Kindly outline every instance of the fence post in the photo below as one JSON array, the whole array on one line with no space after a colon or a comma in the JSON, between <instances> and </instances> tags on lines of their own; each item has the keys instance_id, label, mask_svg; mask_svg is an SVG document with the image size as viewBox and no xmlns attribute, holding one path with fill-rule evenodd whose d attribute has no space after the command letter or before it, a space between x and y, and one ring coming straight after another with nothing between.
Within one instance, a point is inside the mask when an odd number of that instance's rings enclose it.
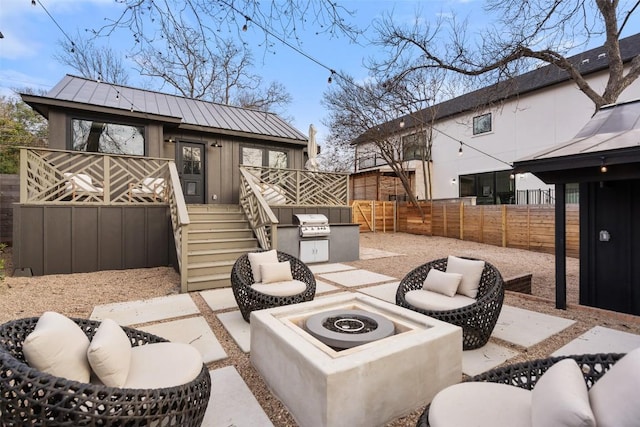
<instances>
[{"instance_id":1,"label":"fence post","mask_svg":"<svg viewBox=\"0 0 640 427\"><path fill-rule=\"evenodd\" d=\"M502 205L502 247L507 247L507 205Z\"/></svg>"},{"instance_id":2,"label":"fence post","mask_svg":"<svg viewBox=\"0 0 640 427\"><path fill-rule=\"evenodd\" d=\"M464 203L462 202L460 202L460 209L459 207L460 213L460 240L464 240Z\"/></svg>"},{"instance_id":3,"label":"fence post","mask_svg":"<svg viewBox=\"0 0 640 427\"><path fill-rule=\"evenodd\" d=\"M375 234L376 232L376 224L375 205L375 201L371 200L373 201L370 201L371 214L372 230Z\"/></svg>"}]
</instances>

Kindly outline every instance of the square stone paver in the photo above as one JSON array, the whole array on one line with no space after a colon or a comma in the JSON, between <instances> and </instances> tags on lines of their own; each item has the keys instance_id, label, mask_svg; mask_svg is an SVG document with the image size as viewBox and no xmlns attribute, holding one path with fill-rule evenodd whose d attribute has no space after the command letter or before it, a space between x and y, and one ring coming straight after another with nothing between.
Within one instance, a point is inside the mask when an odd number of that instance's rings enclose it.
<instances>
[{"instance_id":1,"label":"square stone paver","mask_svg":"<svg viewBox=\"0 0 640 427\"><path fill-rule=\"evenodd\" d=\"M369 295L382 300L395 304L396 300L396 295L398 287L400 282L396 280L395 282L387 283L381 285L377 285L358 289L358 293L359 292Z\"/></svg>"},{"instance_id":2,"label":"square stone paver","mask_svg":"<svg viewBox=\"0 0 640 427\"><path fill-rule=\"evenodd\" d=\"M322 273L333 272L351 270L355 270L355 267L340 263L330 263L326 264L322 264L308 265L309 269L315 274L320 274Z\"/></svg>"},{"instance_id":3,"label":"square stone paver","mask_svg":"<svg viewBox=\"0 0 640 427\"><path fill-rule=\"evenodd\" d=\"M518 355L519 353L505 347L490 342L478 349L463 351L462 360L462 369L463 373L472 376L480 374L496 367L509 359Z\"/></svg>"},{"instance_id":4,"label":"square stone paver","mask_svg":"<svg viewBox=\"0 0 640 427\"><path fill-rule=\"evenodd\" d=\"M229 366L211 371L212 387L209 403L202 423L202 427L269 427L273 425L251 391L233 366Z\"/></svg>"},{"instance_id":5,"label":"square stone paver","mask_svg":"<svg viewBox=\"0 0 640 427\"><path fill-rule=\"evenodd\" d=\"M401 256L404 254L401 254L372 248L360 247L359 252L359 256L360 260L365 260L381 258L397 256Z\"/></svg>"},{"instance_id":6,"label":"square stone paver","mask_svg":"<svg viewBox=\"0 0 640 427\"><path fill-rule=\"evenodd\" d=\"M240 348L243 352L248 353L250 350L250 324L246 322L239 311L231 311L233 312L222 313L217 315L218 318Z\"/></svg>"},{"instance_id":7,"label":"square stone paver","mask_svg":"<svg viewBox=\"0 0 640 427\"><path fill-rule=\"evenodd\" d=\"M509 306L503 305L502 309L495 327L492 336L514 344L528 348L565 329L575 323L575 321L545 314Z\"/></svg>"},{"instance_id":8,"label":"square stone paver","mask_svg":"<svg viewBox=\"0 0 640 427\"><path fill-rule=\"evenodd\" d=\"M191 298L188 294L179 294L144 300L116 303L101 305L95 307L90 317L93 320L101 320L110 318L122 326L126 326L140 324L195 314L199 314L199 310Z\"/></svg>"},{"instance_id":9,"label":"square stone paver","mask_svg":"<svg viewBox=\"0 0 640 427\"><path fill-rule=\"evenodd\" d=\"M351 287L397 280L396 278L377 273L372 272L365 270L358 269L354 270L344 271L339 272L322 274L319 276L325 279L347 287Z\"/></svg>"},{"instance_id":10,"label":"square stone paver","mask_svg":"<svg viewBox=\"0 0 640 427\"><path fill-rule=\"evenodd\" d=\"M227 357L226 353L206 321L202 316L191 318L178 320L140 327L141 330L151 333L169 340L173 342L179 342L193 345L201 354L205 363L208 363L223 359Z\"/></svg>"},{"instance_id":11,"label":"square stone paver","mask_svg":"<svg viewBox=\"0 0 640 427\"><path fill-rule=\"evenodd\" d=\"M332 291L339 289L338 287L328 283L321 280L316 279L316 294L320 294Z\"/></svg>"},{"instance_id":12,"label":"square stone paver","mask_svg":"<svg viewBox=\"0 0 640 427\"><path fill-rule=\"evenodd\" d=\"M565 345L551 355L556 356L582 354L605 353L627 353L636 348L640 347L640 335L633 334L600 326L596 326Z\"/></svg>"},{"instance_id":13,"label":"square stone paver","mask_svg":"<svg viewBox=\"0 0 640 427\"><path fill-rule=\"evenodd\" d=\"M231 308L238 307L231 287L227 288L213 289L212 290L200 291L200 294L210 308L214 311Z\"/></svg>"}]
</instances>

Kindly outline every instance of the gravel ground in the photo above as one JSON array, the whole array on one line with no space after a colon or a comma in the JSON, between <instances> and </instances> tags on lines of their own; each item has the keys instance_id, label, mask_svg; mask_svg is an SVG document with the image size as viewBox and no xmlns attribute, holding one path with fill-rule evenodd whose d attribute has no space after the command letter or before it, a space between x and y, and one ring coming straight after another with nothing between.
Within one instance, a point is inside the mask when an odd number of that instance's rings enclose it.
<instances>
[{"instance_id":1,"label":"gravel ground","mask_svg":"<svg viewBox=\"0 0 640 427\"><path fill-rule=\"evenodd\" d=\"M509 362L545 357L569 341L597 325L633 333L640 334L640 317L578 306L578 259L567 258L567 310L557 310L553 299L555 294L555 264L553 255L437 237L419 236L402 233L367 233L360 236L360 247L373 248L401 254L397 256L352 262L348 264L361 268L399 278L422 263L451 254L481 258L495 265L505 278L533 272L532 296L509 292L505 295L505 304L576 320L574 325L533 347L526 349L491 338L493 341L521 353ZM65 275L53 275L27 278L7 276L0 284L0 324L15 318L38 316L44 311L53 310L74 317L89 317L95 305L145 299L179 293L179 277L172 268L158 268L111 271ZM210 370L231 365L236 368L276 427L295 426L295 422L280 402L270 392L263 380L251 365L248 355L241 351L216 317L197 292L192 297L219 340L229 357L209 365ZM387 427L413 426L424 408L418 408L412 414L389 423ZM9 250L2 254L7 272L12 271Z\"/></svg>"}]
</instances>

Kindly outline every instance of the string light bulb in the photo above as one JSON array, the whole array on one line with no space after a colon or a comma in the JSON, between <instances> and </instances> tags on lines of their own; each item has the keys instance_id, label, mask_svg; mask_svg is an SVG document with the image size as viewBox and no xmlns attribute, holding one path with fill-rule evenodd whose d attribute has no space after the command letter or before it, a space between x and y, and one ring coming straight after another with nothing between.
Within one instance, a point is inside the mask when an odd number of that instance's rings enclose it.
<instances>
[{"instance_id":1,"label":"string light bulb","mask_svg":"<svg viewBox=\"0 0 640 427\"><path fill-rule=\"evenodd\" d=\"M245 32L248 30L248 24L250 20L251 19L247 16L245 16L245 21L246 19L245 23L242 28L242 31Z\"/></svg>"},{"instance_id":2,"label":"string light bulb","mask_svg":"<svg viewBox=\"0 0 640 427\"><path fill-rule=\"evenodd\" d=\"M36 6L36 0L32 0L31 2L32 6Z\"/></svg>"},{"instance_id":3,"label":"string light bulb","mask_svg":"<svg viewBox=\"0 0 640 427\"><path fill-rule=\"evenodd\" d=\"M405 124L404 118L403 117L400 121L399 126L401 129L404 128Z\"/></svg>"},{"instance_id":4,"label":"string light bulb","mask_svg":"<svg viewBox=\"0 0 640 427\"><path fill-rule=\"evenodd\" d=\"M134 113L132 112L134 112L134 107L132 103L131 105L130 112Z\"/></svg>"},{"instance_id":5,"label":"string light bulb","mask_svg":"<svg viewBox=\"0 0 640 427\"><path fill-rule=\"evenodd\" d=\"M119 92L120 91L116 91L116 100L119 100L120 99Z\"/></svg>"},{"instance_id":6,"label":"string light bulb","mask_svg":"<svg viewBox=\"0 0 640 427\"><path fill-rule=\"evenodd\" d=\"M335 71L334 70L330 70L331 73L327 80L327 81L330 85L332 82L332 77L335 73Z\"/></svg>"},{"instance_id":7,"label":"string light bulb","mask_svg":"<svg viewBox=\"0 0 640 427\"><path fill-rule=\"evenodd\" d=\"M458 156L462 156L463 154L463 144L460 140L460 146L458 152Z\"/></svg>"}]
</instances>

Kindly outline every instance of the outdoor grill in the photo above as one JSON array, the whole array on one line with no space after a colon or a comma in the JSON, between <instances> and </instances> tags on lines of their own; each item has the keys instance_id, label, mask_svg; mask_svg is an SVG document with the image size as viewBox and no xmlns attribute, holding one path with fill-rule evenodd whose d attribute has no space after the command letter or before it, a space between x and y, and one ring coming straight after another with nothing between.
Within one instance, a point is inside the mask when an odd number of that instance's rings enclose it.
<instances>
[{"instance_id":1,"label":"outdoor grill","mask_svg":"<svg viewBox=\"0 0 640 427\"><path fill-rule=\"evenodd\" d=\"M314 237L319 237L328 236L330 233L330 228L327 216L320 214L294 214L294 224L299 225L299 234L301 238Z\"/></svg>"}]
</instances>

